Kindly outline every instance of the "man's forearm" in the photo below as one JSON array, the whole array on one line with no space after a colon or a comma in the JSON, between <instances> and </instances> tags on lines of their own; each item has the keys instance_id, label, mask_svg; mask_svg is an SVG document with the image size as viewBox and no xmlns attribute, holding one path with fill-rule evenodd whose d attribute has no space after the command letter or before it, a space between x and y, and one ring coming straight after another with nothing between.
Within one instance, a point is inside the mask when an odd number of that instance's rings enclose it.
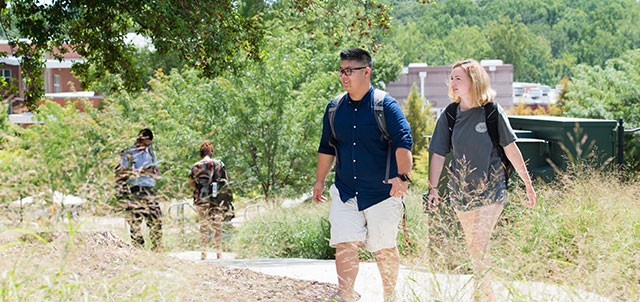
<instances>
[{"instance_id":1,"label":"man's forearm","mask_svg":"<svg viewBox=\"0 0 640 302\"><path fill-rule=\"evenodd\" d=\"M330 171L335 158L335 156L333 155L326 154L322 153L318 153L317 169L316 174L316 182L320 181L324 182Z\"/></svg>"},{"instance_id":2,"label":"man's forearm","mask_svg":"<svg viewBox=\"0 0 640 302\"><path fill-rule=\"evenodd\" d=\"M396 151L396 158L398 170L398 174L404 174L409 175L411 174L412 166L412 156L411 151L405 148L397 148Z\"/></svg>"}]
</instances>

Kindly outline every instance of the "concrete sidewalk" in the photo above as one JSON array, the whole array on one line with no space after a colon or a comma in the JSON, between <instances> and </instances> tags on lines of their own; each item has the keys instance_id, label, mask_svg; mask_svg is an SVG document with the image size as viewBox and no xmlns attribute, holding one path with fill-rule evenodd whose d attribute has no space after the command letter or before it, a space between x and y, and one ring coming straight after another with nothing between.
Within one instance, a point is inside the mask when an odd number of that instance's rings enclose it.
<instances>
[{"instance_id":1,"label":"concrete sidewalk","mask_svg":"<svg viewBox=\"0 0 640 302\"><path fill-rule=\"evenodd\" d=\"M397 292L398 301L471 301L473 283L470 275L452 275L430 272L423 268L411 268L402 266L398 277ZM265 274L337 284L337 278L334 260L321 260L290 258L284 259L232 259L233 255L224 253L222 259L208 259L203 262L235 268L244 268ZM539 282L518 282L510 281L506 282L496 281L493 286L500 301L611 301L609 299L571 287L552 285ZM355 285L355 289L361 296L360 302L374 302L383 301L381 278L375 263L361 262ZM200 261L200 252L169 253L169 255L185 260Z\"/></svg>"}]
</instances>

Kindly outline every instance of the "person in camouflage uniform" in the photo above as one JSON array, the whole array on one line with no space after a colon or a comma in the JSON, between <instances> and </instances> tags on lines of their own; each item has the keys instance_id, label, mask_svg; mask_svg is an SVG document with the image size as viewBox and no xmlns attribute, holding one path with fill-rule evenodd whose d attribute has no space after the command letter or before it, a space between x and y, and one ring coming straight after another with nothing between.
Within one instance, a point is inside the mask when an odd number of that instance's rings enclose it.
<instances>
[{"instance_id":1,"label":"person in camouflage uniform","mask_svg":"<svg viewBox=\"0 0 640 302\"><path fill-rule=\"evenodd\" d=\"M116 169L116 180L119 191L119 197L120 205L125 213L125 218L130 230L130 235L135 245L143 249L145 242L141 230L143 221L146 220L152 243L152 251L162 251L162 211L156 199L154 188L156 184L155 178L158 174L156 153L152 149L153 132L149 129L143 129L138 134L135 144L121 152L120 163Z\"/></svg>"},{"instance_id":2,"label":"person in camouflage uniform","mask_svg":"<svg viewBox=\"0 0 640 302\"><path fill-rule=\"evenodd\" d=\"M189 178L189 182L194 191L194 203L198 213L200 228L200 236L202 249L201 258L203 260L207 258L206 250L209 243L210 233L213 234L218 260L222 255L222 223L233 218L233 207L231 203L233 199L233 195L229 185L228 176L223 161L212 159L213 153L213 147L209 142L205 141L200 147L200 154L201 160L197 162L192 166Z\"/></svg>"}]
</instances>

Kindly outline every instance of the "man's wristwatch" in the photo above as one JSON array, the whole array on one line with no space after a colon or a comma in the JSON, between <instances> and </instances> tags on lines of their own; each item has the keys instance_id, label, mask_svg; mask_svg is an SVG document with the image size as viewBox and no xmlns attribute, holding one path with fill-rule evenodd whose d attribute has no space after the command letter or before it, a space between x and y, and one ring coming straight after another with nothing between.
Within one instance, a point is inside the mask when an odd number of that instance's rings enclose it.
<instances>
[{"instance_id":1,"label":"man's wristwatch","mask_svg":"<svg viewBox=\"0 0 640 302\"><path fill-rule=\"evenodd\" d=\"M398 174L399 179L405 182L411 182L411 181L410 177L406 174Z\"/></svg>"}]
</instances>

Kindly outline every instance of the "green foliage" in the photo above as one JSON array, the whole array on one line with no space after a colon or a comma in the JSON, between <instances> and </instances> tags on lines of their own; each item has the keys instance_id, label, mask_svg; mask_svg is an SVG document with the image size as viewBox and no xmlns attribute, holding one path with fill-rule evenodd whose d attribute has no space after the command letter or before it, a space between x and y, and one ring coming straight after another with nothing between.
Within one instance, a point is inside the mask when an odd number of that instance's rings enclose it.
<instances>
[{"instance_id":1,"label":"green foliage","mask_svg":"<svg viewBox=\"0 0 640 302\"><path fill-rule=\"evenodd\" d=\"M154 146L159 159L160 177L157 182L160 196L167 199L186 197L189 190L184 186L191 164L199 159L197 149L203 140L210 140L215 148L215 157L220 158L226 163L234 189L241 195L262 195L269 201L275 200L273 195L298 194L313 182L313 174L308 172L314 169L323 113L328 101L342 90L334 71L339 65L339 52L343 46L335 44L334 38L293 29L289 25L297 22L322 23L334 18L321 11L311 10L301 15L295 10L278 10L269 12L275 16L265 23L264 49L269 50L260 62L246 61L246 67L233 73L229 72L212 79L201 76L201 70L195 68L175 69L167 74L160 71L147 83L149 90L134 94L120 89L126 80L117 74L105 74L93 87L108 94L99 110L87 109L87 115L82 115L71 106L60 108L53 104L42 107L42 112L36 116L46 124L29 128L16 145L32 151L48 165L35 170L48 169L34 182L74 192L91 184L90 188L103 192L98 200L108 200L113 192L111 185L112 169L118 161L120 151L133 144L137 131L148 126L155 133ZM378 47L373 56L375 64L374 83L381 81L387 82L396 77L399 70L398 58L391 47ZM363 12L356 6L341 5L343 14L354 15ZM354 41L359 32L344 33L345 41ZM368 46L373 39L360 37Z\"/></svg>"},{"instance_id":2,"label":"green foliage","mask_svg":"<svg viewBox=\"0 0 640 302\"><path fill-rule=\"evenodd\" d=\"M6 130L7 130L7 126L8 120L9 120L8 115L2 114L0 114L0 148L2 147ZM3 112L7 112L8 105L2 104L0 104L0 112L5 113Z\"/></svg>"},{"instance_id":3,"label":"green foliage","mask_svg":"<svg viewBox=\"0 0 640 302\"><path fill-rule=\"evenodd\" d=\"M563 115L569 116L591 118L617 119L623 117L626 129L640 127L640 49L628 51L620 57L607 61L604 67L581 65L575 67L571 73L575 74L567 85L567 91L563 96L566 110ZM640 137L637 133L633 135L625 135L625 158L634 160L636 165L640 162Z\"/></svg>"},{"instance_id":4,"label":"green foliage","mask_svg":"<svg viewBox=\"0 0 640 302\"><path fill-rule=\"evenodd\" d=\"M505 259L493 262L504 267L505 277L517 279L543 280L576 286L604 296L624 300L637 296L640 289L637 282L640 259L637 252L640 233L637 208L639 190L635 183L623 184L619 182L615 173L605 173L586 167L582 167L565 175L557 183L536 187L541 198L538 205L532 210L522 205L522 201L527 200L523 190L513 191L510 201L496 230L494 254L495 259Z\"/></svg>"},{"instance_id":5,"label":"green foliage","mask_svg":"<svg viewBox=\"0 0 640 302\"><path fill-rule=\"evenodd\" d=\"M22 58L23 75L27 78L28 91L25 97L26 105L32 110L44 93L42 78L45 52L60 55L53 51L67 52L66 44L87 61L73 64L73 72L83 80L83 88L100 81L107 74L121 75L123 87L130 92L139 90L143 84L141 80L145 78L135 54L136 48L125 41L125 35L134 32L150 38L159 56L171 57L200 71L207 77L214 77L227 72L238 72L249 62L259 61L270 49L262 49L265 32L261 11L268 9L264 1L194 1L179 1L175 0L154 2L152 6L146 1L107 1L86 3L81 1L55 1L48 3L30 0L10 0L8 5L0 11L2 26L18 33L9 39L10 45L18 48L14 55ZM387 33L390 25L389 7L374 0L360 1L356 3L333 0L311 1L289 1L279 1L266 12L268 21L278 21L277 16L288 15L286 27L309 34L308 39L329 38L337 46L344 43L352 47L369 47L374 53L380 47L379 38Z\"/></svg>"},{"instance_id":6,"label":"green foliage","mask_svg":"<svg viewBox=\"0 0 640 302\"><path fill-rule=\"evenodd\" d=\"M271 258L278 257L289 258L334 259L335 255L335 249L329 246L330 230L330 224L327 218L329 213L330 201L320 205L306 203L296 208L286 209L278 208L258 217L253 218L240 228L232 239L232 249L239 253L239 257L262 257ZM408 245L402 230L398 232L397 241L400 254L407 256L416 256L426 253L428 241L424 237L428 232L427 216L423 212L422 204L418 194L411 193L405 201L406 211L407 235L412 244ZM362 260L374 260L374 255L362 249L359 254Z\"/></svg>"},{"instance_id":7,"label":"green foliage","mask_svg":"<svg viewBox=\"0 0 640 302\"><path fill-rule=\"evenodd\" d=\"M627 300L636 296L640 290L638 283L640 256L636 251L640 248L640 225L639 218L637 175L629 184L620 183L614 173L603 172L589 167L574 168L571 172L563 175L559 181L549 184L536 184L536 190L540 196L537 205L532 209L525 206L526 195L521 184L508 194L508 203L496 226L490 243L496 280L538 281L572 286L604 296ZM329 226L323 218L328 216L329 204L315 205L305 204L296 209L277 209L246 222L233 239L233 249L245 257L313 257L319 259L332 259L334 250L328 249ZM472 272L460 225L450 205L444 202L436 213L424 213L420 196L425 187L412 187L406 198L407 232L412 243L411 247L407 247L401 228L398 233L397 241L404 264L415 264L433 271L457 274L467 274ZM360 252L361 260L372 260L372 255L367 252Z\"/></svg>"},{"instance_id":8,"label":"green foliage","mask_svg":"<svg viewBox=\"0 0 640 302\"><path fill-rule=\"evenodd\" d=\"M110 179L113 163L112 159L117 147L114 143L118 138L118 134L100 124L111 122L108 117L94 111L87 111L87 114L81 115L72 103L62 108L56 103L46 102L35 118L46 123L23 129L14 126L13 130L18 136L8 136L6 154L20 154L14 158L8 157L0 163L1 169L10 171L3 180L17 185L10 190L2 191L6 195L18 194L23 197L51 190L87 197L91 194L91 199L105 201L109 198L109 190L112 186Z\"/></svg>"},{"instance_id":9,"label":"green foliage","mask_svg":"<svg viewBox=\"0 0 640 302\"><path fill-rule=\"evenodd\" d=\"M635 0L625 0L610 2L591 0L582 1L554 0L535 1L527 0L470 1L462 0L450 0L431 5L419 5L412 2L388 0L396 23L391 33L385 40L400 50L404 66L413 62L422 62L432 65L449 65L462 58L491 59L500 59L509 64L514 64L514 80L546 83L551 85L566 76L572 76L570 67L576 64L602 65L606 60L620 56L624 51L640 47L640 28L636 24L640 14L640 7Z\"/></svg>"},{"instance_id":10,"label":"green foliage","mask_svg":"<svg viewBox=\"0 0 640 302\"><path fill-rule=\"evenodd\" d=\"M272 200L272 194L298 192L313 182L313 174L308 172L315 168L317 147L321 126L321 118L328 101L340 92L339 82L333 71L339 66L338 54L343 46L332 37L311 32L313 28L306 25L331 24L337 19L325 13L324 9L313 6L305 9L304 15L296 10L271 11L273 15L267 25L264 48L270 50L260 63L252 64L242 71L219 80L221 97L229 104L218 138L227 145L221 147L222 151L230 156L232 161L242 173L243 181L250 186L258 186L267 200ZM373 82L388 82L397 76L399 64L392 48L372 46L374 65ZM373 45L376 37L358 37L359 33L347 31L342 36L343 42L359 40L358 44ZM363 12L358 6L342 4L333 9L340 9L340 13L354 18Z\"/></svg>"},{"instance_id":11,"label":"green foliage","mask_svg":"<svg viewBox=\"0 0 640 302\"><path fill-rule=\"evenodd\" d=\"M299 30L309 33L311 40L321 37L331 37L333 42L336 46L347 43L348 47L343 48L357 47L368 48L374 53L380 46L379 39L387 33L391 26L391 18L389 14L390 6L380 3L376 0L369 0L354 2L348 2L336 0L297 1L289 0L282 3L283 7L289 6L290 10L281 10L296 17L289 20L288 25L293 30Z\"/></svg>"},{"instance_id":12,"label":"green foliage","mask_svg":"<svg viewBox=\"0 0 640 302\"><path fill-rule=\"evenodd\" d=\"M321 205L303 205L304 209L297 208L289 209L277 209L266 214L253 219L236 233L232 239L233 250L240 252L240 257L256 256L270 258L299 258L322 259L334 259L335 249L329 246L330 226L328 219L329 203Z\"/></svg>"},{"instance_id":13,"label":"green foliage","mask_svg":"<svg viewBox=\"0 0 640 302\"><path fill-rule=\"evenodd\" d=\"M548 70L546 67L551 61L549 42L546 38L530 33L526 25L520 22L519 18L510 19L509 17L501 17L498 22L494 21L489 21L486 26L487 36L491 42L493 48L490 53L490 57L500 58L506 63L514 64L514 80L528 82L549 82L550 78L550 74L545 74Z\"/></svg>"},{"instance_id":14,"label":"green foliage","mask_svg":"<svg viewBox=\"0 0 640 302\"><path fill-rule=\"evenodd\" d=\"M436 119L429 110L432 107L430 103L426 105L424 104L424 100L417 91L417 87L415 83L413 83L411 90L405 102L405 106L402 108L407 119L411 127L411 132L414 142L412 152L416 154L420 153L426 147L427 141L424 136L432 133L435 126Z\"/></svg>"},{"instance_id":15,"label":"green foliage","mask_svg":"<svg viewBox=\"0 0 640 302\"><path fill-rule=\"evenodd\" d=\"M74 1L54 1L49 4L28 0L11 0L7 9L2 11L2 25L6 28L15 28L20 35L9 38L10 44L18 47L15 56L22 56L21 65L29 88L25 98L28 106L32 109L36 102L43 94L41 77L44 63L43 53L54 53L54 47L64 52L63 44L68 44L87 61L74 64L73 70L87 85L89 80L99 79L108 72L122 75L124 87L131 91L141 88L141 72L134 57L135 48L125 42L124 36L131 31L148 36L159 53L167 55L176 54L180 60L200 70L207 76L218 75L221 71L238 69L244 65L243 57L258 59L262 32L256 19L242 17L235 9L233 1L161 1L150 5L145 1L107 1L86 3ZM18 39L28 38L29 42Z\"/></svg>"},{"instance_id":16,"label":"green foliage","mask_svg":"<svg viewBox=\"0 0 640 302\"><path fill-rule=\"evenodd\" d=\"M412 171L412 183L420 187L427 186L428 182L429 169L430 161L430 151L426 147L422 149L417 153L412 153L414 160Z\"/></svg>"},{"instance_id":17,"label":"green foliage","mask_svg":"<svg viewBox=\"0 0 640 302\"><path fill-rule=\"evenodd\" d=\"M162 54L157 51L152 51L146 48L139 48L136 52L137 65L141 71L142 78L139 82L144 83L144 88L150 88L148 83L156 72L157 71L161 71L164 73L169 74L174 69L181 69L183 61L179 59L179 53L166 54ZM100 90L100 92L110 92L113 90Z\"/></svg>"},{"instance_id":18,"label":"green foliage","mask_svg":"<svg viewBox=\"0 0 640 302\"><path fill-rule=\"evenodd\" d=\"M424 105L424 100L418 93L416 84L414 83L402 109L411 127L412 136L414 142L412 150L412 154L414 162L412 173L415 185L425 183L428 176L429 156L429 152L427 148L427 140L424 136L431 135L435 127L436 119L429 110L433 104Z\"/></svg>"},{"instance_id":19,"label":"green foliage","mask_svg":"<svg viewBox=\"0 0 640 302\"><path fill-rule=\"evenodd\" d=\"M240 14L246 18L252 17L264 12L270 1L262 0L242 0L238 2L238 10Z\"/></svg>"}]
</instances>

